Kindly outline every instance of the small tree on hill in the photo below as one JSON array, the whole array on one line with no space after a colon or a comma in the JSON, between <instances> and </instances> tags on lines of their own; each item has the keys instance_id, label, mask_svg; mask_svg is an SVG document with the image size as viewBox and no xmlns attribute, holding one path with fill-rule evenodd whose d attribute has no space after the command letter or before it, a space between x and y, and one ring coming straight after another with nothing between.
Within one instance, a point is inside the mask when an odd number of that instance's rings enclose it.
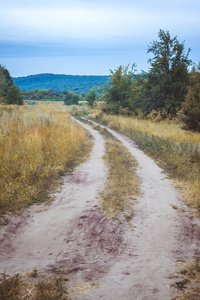
<instances>
[{"instance_id":1,"label":"small tree on hill","mask_svg":"<svg viewBox=\"0 0 200 300\"><path fill-rule=\"evenodd\" d=\"M147 92L148 90L147 101L148 101L150 110L157 110L175 116L185 98L187 91L187 87L189 83L188 67L191 63L188 57L190 52L190 48L186 54L184 51L184 44L179 42L176 36L172 39L168 31L160 30L158 35L159 37L159 41L153 41L148 48L148 53L151 53L155 56L149 60L151 67L148 77Z\"/></svg>"},{"instance_id":2,"label":"small tree on hill","mask_svg":"<svg viewBox=\"0 0 200 300\"><path fill-rule=\"evenodd\" d=\"M65 105L77 105L79 104L80 96L78 94L74 94L72 91L68 91L66 94L64 102Z\"/></svg>"},{"instance_id":3,"label":"small tree on hill","mask_svg":"<svg viewBox=\"0 0 200 300\"><path fill-rule=\"evenodd\" d=\"M6 103L8 104L12 104L23 105L23 97L19 89L16 85L12 85L8 90L6 97Z\"/></svg>"},{"instance_id":4,"label":"small tree on hill","mask_svg":"<svg viewBox=\"0 0 200 300\"><path fill-rule=\"evenodd\" d=\"M9 87L13 85L13 82L11 77L10 74L7 69L0 65L0 96L5 97L7 94Z\"/></svg>"},{"instance_id":5,"label":"small tree on hill","mask_svg":"<svg viewBox=\"0 0 200 300\"><path fill-rule=\"evenodd\" d=\"M95 104L96 98L96 93L94 89L90 90L90 92L88 94L87 93L85 99L88 103L91 108L93 108Z\"/></svg>"},{"instance_id":6,"label":"small tree on hill","mask_svg":"<svg viewBox=\"0 0 200 300\"><path fill-rule=\"evenodd\" d=\"M102 98L105 101L106 105L104 108L104 110L111 114L117 114L122 110L132 111L134 109L133 104L133 86L135 75L135 65L134 63L129 71L129 65L126 67L123 66L119 66L115 71L110 70L112 76L109 79L109 80L108 84L104 86L103 91L104 92Z\"/></svg>"}]
</instances>

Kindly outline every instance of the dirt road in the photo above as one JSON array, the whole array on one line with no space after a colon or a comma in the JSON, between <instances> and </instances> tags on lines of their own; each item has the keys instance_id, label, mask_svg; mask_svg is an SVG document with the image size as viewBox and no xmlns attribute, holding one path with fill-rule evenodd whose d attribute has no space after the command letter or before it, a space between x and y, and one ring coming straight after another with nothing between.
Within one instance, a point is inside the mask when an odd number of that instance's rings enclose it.
<instances>
[{"instance_id":1,"label":"dirt road","mask_svg":"<svg viewBox=\"0 0 200 300\"><path fill-rule=\"evenodd\" d=\"M7 224L0 228L1 239L0 244L0 272L6 271L10 274L31 271L36 268L44 273L57 273L61 270L68 275L71 282L95 282L99 286L93 288L85 295L77 294L74 299L81 300L97 299L112 300L140 300L166 300L171 298L170 284L176 279L169 278L177 269L176 264L178 260L192 260L194 256L200 256L200 225L198 221L182 202L178 193L154 161L137 148L133 141L115 131L108 129L112 134L124 144L135 157L139 163L138 174L141 180L142 193L135 208L135 214L130 225L121 219L113 220L104 216L98 208L98 196L106 181L106 167L103 160L104 152L104 141L102 136L86 124L82 124L93 136L95 140L93 151L89 160L78 167L73 173L66 176L62 191L55 195L56 199L51 205L43 208L36 206L32 208L22 216L7 219Z\"/></svg>"}]
</instances>

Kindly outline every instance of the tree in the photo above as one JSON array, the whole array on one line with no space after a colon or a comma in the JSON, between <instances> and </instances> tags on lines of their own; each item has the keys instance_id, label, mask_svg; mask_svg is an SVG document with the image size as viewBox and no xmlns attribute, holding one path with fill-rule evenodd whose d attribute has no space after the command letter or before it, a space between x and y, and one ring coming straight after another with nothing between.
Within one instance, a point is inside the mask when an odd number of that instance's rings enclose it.
<instances>
[{"instance_id":1,"label":"tree","mask_svg":"<svg viewBox=\"0 0 200 300\"><path fill-rule=\"evenodd\" d=\"M67 91L66 96L65 94L64 104L67 105L78 105L79 103L80 96L77 94L75 94L71 91Z\"/></svg>"},{"instance_id":2,"label":"tree","mask_svg":"<svg viewBox=\"0 0 200 300\"><path fill-rule=\"evenodd\" d=\"M85 99L88 103L91 108L93 108L95 104L96 98L96 93L94 89L90 90L90 92L88 94L87 93Z\"/></svg>"},{"instance_id":3,"label":"tree","mask_svg":"<svg viewBox=\"0 0 200 300\"><path fill-rule=\"evenodd\" d=\"M6 103L8 104L12 104L23 105L23 98L21 93L19 89L16 85L13 85L9 87L6 97Z\"/></svg>"},{"instance_id":4,"label":"tree","mask_svg":"<svg viewBox=\"0 0 200 300\"><path fill-rule=\"evenodd\" d=\"M7 69L3 67L0 64L0 96L1 96L5 97L7 94L9 87L13 85L13 82L11 77Z\"/></svg>"},{"instance_id":5,"label":"tree","mask_svg":"<svg viewBox=\"0 0 200 300\"><path fill-rule=\"evenodd\" d=\"M104 85L103 90L103 94L101 98L106 104L104 108L105 111L111 114L117 114L122 110L132 111L134 109L132 100L133 98L133 84L135 76L135 65L134 63L129 71L129 65L125 67L124 66L120 66L114 71L110 70L112 76L110 77L107 85Z\"/></svg>"},{"instance_id":6,"label":"tree","mask_svg":"<svg viewBox=\"0 0 200 300\"><path fill-rule=\"evenodd\" d=\"M189 87L185 102L183 102L182 108L183 118L182 116L183 121L185 124L187 129L193 130L196 131L200 131L200 63L197 69L193 69L193 72L191 74L191 86Z\"/></svg>"},{"instance_id":7,"label":"tree","mask_svg":"<svg viewBox=\"0 0 200 300\"><path fill-rule=\"evenodd\" d=\"M177 37L171 38L169 31L160 30L158 35L159 37L159 41L153 41L149 47L147 53L151 53L155 56L151 59L148 60L151 65L151 69L148 75L147 91L147 100L150 111L154 109L163 113L172 114L170 115L175 116L185 98L187 91L187 87L189 83L188 67L191 63L188 57L190 52L190 48L186 54L184 51L184 43L180 43L177 39Z\"/></svg>"}]
</instances>

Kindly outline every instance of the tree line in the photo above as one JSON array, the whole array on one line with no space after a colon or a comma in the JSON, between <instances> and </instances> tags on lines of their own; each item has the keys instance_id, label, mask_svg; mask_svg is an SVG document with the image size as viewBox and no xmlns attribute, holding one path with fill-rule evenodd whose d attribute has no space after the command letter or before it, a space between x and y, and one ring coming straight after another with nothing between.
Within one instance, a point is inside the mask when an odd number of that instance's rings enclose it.
<instances>
[{"instance_id":1,"label":"tree line","mask_svg":"<svg viewBox=\"0 0 200 300\"><path fill-rule=\"evenodd\" d=\"M190 72L189 68L193 63L189 57L190 49L185 51L184 43L179 42L176 36L171 38L169 31L160 30L158 36L158 40L152 42L146 52L152 54L152 58L148 61L150 65L149 71L138 74L134 63L127 66L120 66L114 71L110 70L110 76L107 82L103 84L98 93L95 89L90 89L87 93L83 95L70 91L56 92L52 89L46 90L23 91L23 95L20 91L18 87L14 85L8 70L0 65L0 101L9 104L23 104L23 96L26 99L63 101L67 105L76 105L83 100L87 101L90 107L94 107L97 99L103 102L102 111L109 114L140 115L147 116L153 112L154 115L158 114L163 118L172 118L179 115L185 124L185 128L193 130L200 131L200 65L194 66ZM50 76L54 74L46 74Z\"/></svg>"},{"instance_id":2,"label":"tree line","mask_svg":"<svg viewBox=\"0 0 200 300\"><path fill-rule=\"evenodd\" d=\"M148 48L147 53L150 53L154 56L148 61L150 65L149 71L136 74L136 65L120 66L114 71L110 70L110 76L108 84L104 85L101 99L104 103L102 110L107 113L112 114L138 115L141 114L146 116L152 112L159 114L164 118L172 118L182 114L182 120L185 122L187 129L197 130L200 131L200 65L192 68L192 71L189 72L189 67L194 63L189 59L190 49L185 53L184 43L180 43L176 36L171 38L169 31L160 30L158 36L158 41L153 41Z\"/></svg>"}]
</instances>

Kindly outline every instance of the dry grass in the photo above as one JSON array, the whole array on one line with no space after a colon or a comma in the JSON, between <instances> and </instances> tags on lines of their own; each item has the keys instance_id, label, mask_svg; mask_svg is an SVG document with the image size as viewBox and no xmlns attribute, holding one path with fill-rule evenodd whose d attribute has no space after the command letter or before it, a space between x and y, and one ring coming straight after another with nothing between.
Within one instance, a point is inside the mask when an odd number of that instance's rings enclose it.
<instances>
[{"instance_id":1,"label":"dry grass","mask_svg":"<svg viewBox=\"0 0 200 300\"><path fill-rule=\"evenodd\" d=\"M178 277L181 276L181 280L177 281L173 286L180 291L178 291L178 296L172 299L175 300L195 300L200 299L200 261L196 260L195 262L188 264L189 263L184 263L184 267L183 264L180 270L180 275L179 273Z\"/></svg>"},{"instance_id":2,"label":"dry grass","mask_svg":"<svg viewBox=\"0 0 200 300\"><path fill-rule=\"evenodd\" d=\"M38 278L31 278L32 274L28 274L22 277L18 274L10 276L5 273L4 272L0 278L0 299L3 300L70 300L71 298L68 292L68 280L63 276L57 276L51 277L46 280L42 280Z\"/></svg>"},{"instance_id":3,"label":"dry grass","mask_svg":"<svg viewBox=\"0 0 200 300\"><path fill-rule=\"evenodd\" d=\"M109 127L126 135L139 144L140 148L155 159L168 173L174 179L178 180L184 194L185 201L199 213L200 213L200 134L183 130L180 125L169 121L162 121L158 123L150 120L142 120L131 117L115 116L110 116L97 112L92 116L97 120L103 124L109 126Z\"/></svg>"},{"instance_id":4,"label":"dry grass","mask_svg":"<svg viewBox=\"0 0 200 300\"><path fill-rule=\"evenodd\" d=\"M93 114L93 118L102 120L104 124L109 124L110 127L114 127L118 130L125 132L130 128L135 129L133 130L145 132L151 135L157 136L164 139L169 139L180 142L185 142L200 143L200 134L184 130L181 128L181 124L174 121L166 120L162 120L158 122L153 120L145 120L132 117L118 116L102 114L97 109Z\"/></svg>"},{"instance_id":5,"label":"dry grass","mask_svg":"<svg viewBox=\"0 0 200 300\"><path fill-rule=\"evenodd\" d=\"M133 202L136 198L139 193L139 180L135 173L137 165L136 161L124 146L118 141L110 138L106 140L106 154L105 159L107 163L109 175L107 184L104 191L101 195L101 205L102 209L112 217L116 217L119 213L124 212L125 219L128 221L132 218L133 214L133 207L132 209Z\"/></svg>"},{"instance_id":6,"label":"dry grass","mask_svg":"<svg viewBox=\"0 0 200 300\"><path fill-rule=\"evenodd\" d=\"M93 126L93 128L99 131L104 135L106 143L105 142L106 150L105 160L108 167L108 180L104 190L101 194L100 200L101 207L103 211L107 214L112 217L116 217L123 212L126 220L128 221L132 218L133 214L133 207L134 201L137 197L140 191L139 187L140 181L135 172L137 167L137 163L133 156L132 156L124 145L113 137L108 131L98 126Z\"/></svg>"},{"instance_id":7,"label":"dry grass","mask_svg":"<svg viewBox=\"0 0 200 300\"><path fill-rule=\"evenodd\" d=\"M1 106L0 109L0 214L5 213L7 211L16 211L30 204L44 199L52 181L69 169L77 158L82 156L88 142L88 138L84 129L80 128L76 123L67 117L69 115L64 106L57 106L39 105L37 106L25 106L21 107L11 106Z\"/></svg>"}]
</instances>

